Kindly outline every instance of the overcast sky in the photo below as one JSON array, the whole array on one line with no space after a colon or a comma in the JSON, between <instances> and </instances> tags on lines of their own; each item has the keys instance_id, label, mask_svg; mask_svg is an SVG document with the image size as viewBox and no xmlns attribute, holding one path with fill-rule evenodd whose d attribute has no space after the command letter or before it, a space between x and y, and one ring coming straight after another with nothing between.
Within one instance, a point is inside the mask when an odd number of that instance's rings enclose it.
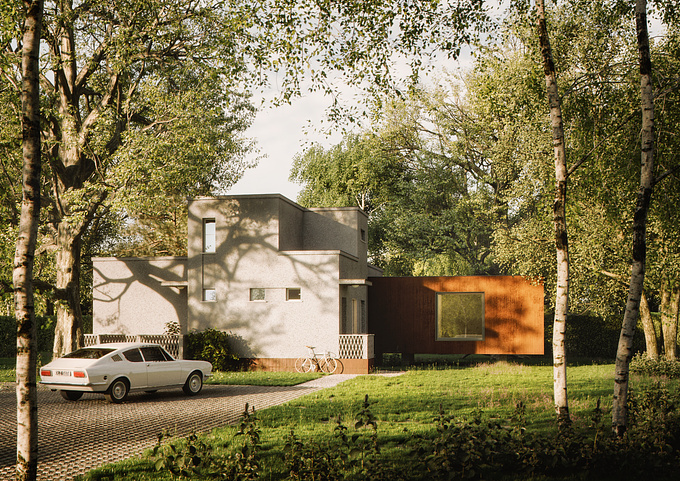
<instances>
[{"instance_id":1,"label":"overcast sky","mask_svg":"<svg viewBox=\"0 0 680 481\"><path fill-rule=\"evenodd\" d=\"M319 92L294 100L292 104L278 107L263 106L258 113L254 122L246 135L256 141L259 152L250 156L250 160L262 155L256 168L248 169L240 181L230 190L228 194L280 193L292 200L296 199L301 186L288 181L294 155L304 150L305 146L314 141L321 143L326 147L341 141L341 134L333 134L330 138L315 131L309 125L326 125L324 113L329 101Z\"/></svg>"}]
</instances>

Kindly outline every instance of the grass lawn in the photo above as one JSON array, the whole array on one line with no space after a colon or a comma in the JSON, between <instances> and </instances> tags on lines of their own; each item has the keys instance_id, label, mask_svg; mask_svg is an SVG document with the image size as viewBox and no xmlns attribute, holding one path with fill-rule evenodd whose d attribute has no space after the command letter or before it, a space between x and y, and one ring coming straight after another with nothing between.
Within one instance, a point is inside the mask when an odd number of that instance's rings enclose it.
<instances>
[{"instance_id":1,"label":"grass lawn","mask_svg":"<svg viewBox=\"0 0 680 481\"><path fill-rule=\"evenodd\" d=\"M317 373L272 372L257 371L237 372L225 372L215 371L212 375L206 382L206 384L226 385L246 385L269 386L292 386L321 377L323 374Z\"/></svg>"},{"instance_id":2,"label":"grass lawn","mask_svg":"<svg viewBox=\"0 0 680 481\"><path fill-rule=\"evenodd\" d=\"M16 358L0 358L0 382L15 382L16 380L15 376Z\"/></svg>"},{"instance_id":3,"label":"grass lawn","mask_svg":"<svg viewBox=\"0 0 680 481\"><path fill-rule=\"evenodd\" d=\"M355 433L354 423L367 394L371 411L377 423L381 460L390 463L405 463L405 457L413 456L413 449L404 449L405 444L422 436L432 436L436 431L434 420L440 410L461 420L482 416L485 420L497 420L502 424L511 424L518 405L524 406L527 431L549 434L556 432L552 396L552 366L528 365L504 362L492 362L466 367L430 368L411 370L399 376L360 376L333 388L320 391L279 406L256 412L260 443L259 453L263 479L287 479L283 460L291 432L307 446L328 444L340 419L350 435ZM567 369L571 417L576 428L587 426L599 399L606 419L610 414L614 364L576 365ZM82 479L95 480L114 480L175 479L168 473L156 473L149 456L133 459L92 471ZM244 436L235 436L239 428L235 426L216 430L202 437L213 455L234 453L243 443ZM235 383L248 384L250 379L275 378L275 373L236 373ZM631 389L635 390L654 381L631 375ZM677 392L679 383L675 381L667 381L668 388ZM219 382L220 377L216 376L213 382Z\"/></svg>"}]
</instances>

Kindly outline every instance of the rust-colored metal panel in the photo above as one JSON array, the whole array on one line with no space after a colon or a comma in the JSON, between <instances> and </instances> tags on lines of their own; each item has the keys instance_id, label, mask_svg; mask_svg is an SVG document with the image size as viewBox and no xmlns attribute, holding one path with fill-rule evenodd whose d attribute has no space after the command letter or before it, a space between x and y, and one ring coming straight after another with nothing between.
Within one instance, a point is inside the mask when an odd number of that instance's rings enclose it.
<instances>
[{"instance_id":1,"label":"rust-colored metal panel","mask_svg":"<svg viewBox=\"0 0 680 481\"><path fill-rule=\"evenodd\" d=\"M544 354L544 296L543 285L519 276L461 276L455 277L370 277L368 310L369 332L375 334L375 349L377 354L393 352L409 354ZM483 341L447 340L436 340L436 316L435 301L437 292L484 292L485 335Z\"/></svg>"}]
</instances>

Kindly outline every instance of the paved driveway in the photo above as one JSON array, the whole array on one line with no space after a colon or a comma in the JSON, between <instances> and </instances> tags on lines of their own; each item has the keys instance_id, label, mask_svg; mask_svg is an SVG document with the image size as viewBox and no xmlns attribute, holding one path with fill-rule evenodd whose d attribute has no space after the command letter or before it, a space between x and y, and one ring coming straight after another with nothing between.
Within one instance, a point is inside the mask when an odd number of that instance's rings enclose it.
<instances>
[{"instance_id":1,"label":"paved driveway","mask_svg":"<svg viewBox=\"0 0 680 481\"><path fill-rule=\"evenodd\" d=\"M224 386L206 385L197 397L186 397L181 389L162 391L154 394L132 393L124 404L109 404L102 395L86 394L77 402L66 402L59 394L41 386L38 390L39 452L38 480L68 480L95 467L139 454L156 443L158 434L165 428L180 436L195 432L203 432L238 421L246 403L259 410L291 400L348 379L352 375L334 375L293 387ZM0 480L14 479L16 453L16 396L13 383L0 384Z\"/></svg>"}]
</instances>

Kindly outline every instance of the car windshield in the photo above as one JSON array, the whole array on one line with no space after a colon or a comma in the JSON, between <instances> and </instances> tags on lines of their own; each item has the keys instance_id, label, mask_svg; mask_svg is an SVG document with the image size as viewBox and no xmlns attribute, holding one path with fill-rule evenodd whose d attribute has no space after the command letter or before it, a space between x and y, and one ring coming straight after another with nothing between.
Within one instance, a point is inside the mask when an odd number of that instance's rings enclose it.
<instances>
[{"instance_id":1,"label":"car windshield","mask_svg":"<svg viewBox=\"0 0 680 481\"><path fill-rule=\"evenodd\" d=\"M65 355L64 358L87 359L98 359L116 350L112 348L82 348L75 351Z\"/></svg>"}]
</instances>

